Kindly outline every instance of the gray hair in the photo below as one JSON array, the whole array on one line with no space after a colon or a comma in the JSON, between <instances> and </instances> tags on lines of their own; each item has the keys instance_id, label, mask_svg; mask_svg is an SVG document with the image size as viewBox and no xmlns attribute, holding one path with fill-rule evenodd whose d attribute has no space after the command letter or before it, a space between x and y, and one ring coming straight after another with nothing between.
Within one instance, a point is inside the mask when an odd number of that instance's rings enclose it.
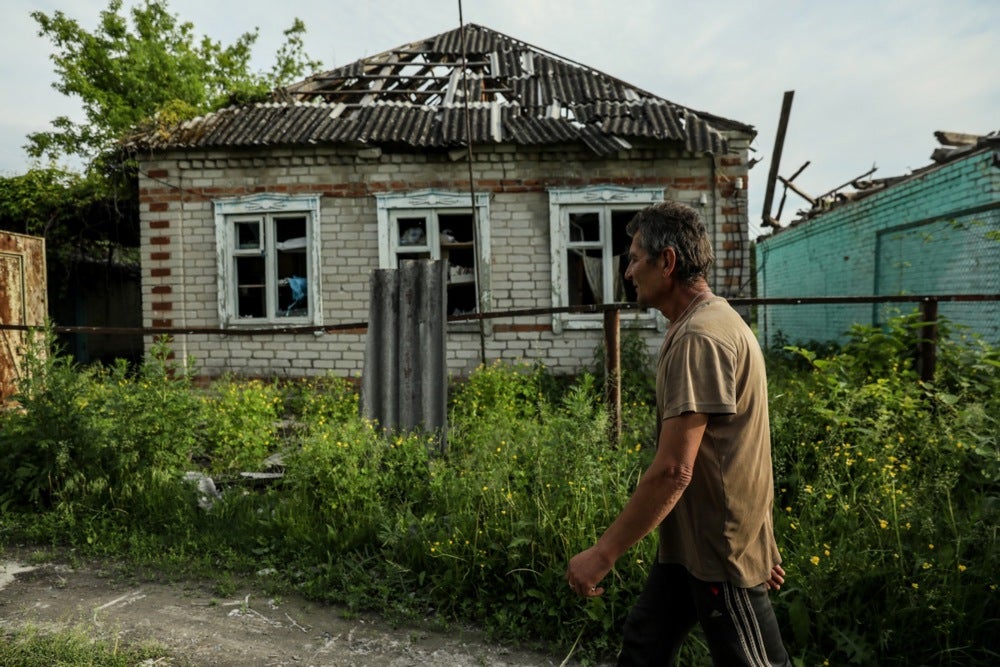
<instances>
[{"instance_id":1,"label":"gray hair","mask_svg":"<svg viewBox=\"0 0 1000 667\"><path fill-rule=\"evenodd\" d=\"M646 253L650 261L654 261L668 247L673 248L676 254L676 278L689 285L699 278L707 278L708 271L714 260L714 254L706 227L695 210L686 205L670 201L664 201L650 206L638 212L626 226L627 233L631 236L639 235L640 245Z\"/></svg>"}]
</instances>

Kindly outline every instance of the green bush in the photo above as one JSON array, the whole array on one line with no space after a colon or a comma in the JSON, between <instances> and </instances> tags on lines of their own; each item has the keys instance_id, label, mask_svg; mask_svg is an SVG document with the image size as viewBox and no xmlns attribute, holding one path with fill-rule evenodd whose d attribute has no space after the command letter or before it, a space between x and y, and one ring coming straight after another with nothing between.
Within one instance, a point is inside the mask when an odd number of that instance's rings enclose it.
<instances>
[{"instance_id":1,"label":"green bush","mask_svg":"<svg viewBox=\"0 0 1000 667\"><path fill-rule=\"evenodd\" d=\"M282 392L273 384L254 379L242 381L225 378L213 383L209 391L201 397L201 413L204 424L200 430L198 452L205 460L203 466L211 474L231 474L243 471L258 471L264 460L279 449L279 419L283 411Z\"/></svg>"},{"instance_id":2,"label":"green bush","mask_svg":"<svg viewBox=\"0 0 1000 667\"><path fill-rule=\"evenodd\" d=\"M19 399L22 409L0 412L0 532L5 538L50 541L168 567L240 573L273 566L280 578L319 598L401 617L412 615L478 623L499 639L532 642L586 661L609 657L618 646L620 626L655 557L655 537L644 540L618 562L601 599L584 601L570 594L563 577L568 558L591 544L622 508L653 451L654 411L648 385L623 401L623 436L617 447L610 445L601 381L586 373L569 383L535 367L495 362L452 386L446 447L437 434L387 433L359 418L354 384L334 377L279 385L227 377L205 391L192 386L161 349L133 374L123 367L79 369L57 354L37 356ZM770 398L776 479L776 527L789 581L773 600L796 665L981 665L996 664L998 559L1000 355L994 346L962 336L942 321L937 376L927 384L914 373L912 351L920 330L914 317L903 317L883 329L856 327L840 349L791 348L769 353ZM270 451L284 452L285 477L265 489L229 482L208 510L199 509L194 488L181 480L188 469L212 473L255 465ZM682 657L682 664L704 664L708 652L696 636Z\"/></svg>"},{"instance_id":3,"label":"green bush","mask_svg":"<svg viewBox=\"0 0 1000 667\"><path fill-rule=\"evenodd\" d=\"M13 507L31 506L45 511L61 503L79 503L93 510L123 510L134 507L150 489L160 471L180 466L191 453L199 406L187 378L167 362L167 348L161 344L133 376L123 362L110 367L80 368L54 350L35 350L28 356L29 373L15 398L22 409L5 413L0 442L0 504Z\"/></svg>"},{"instance_id":4,"label":"green bush","mask_svg":"<svg viewBox=\"0 0 1000 667\"><path fill-rule=\"evenodd\" d=\"M321 377L289 381L284 386L284 402L287 412L304 423L335 424L343 423L356 419L359 414L359 398L356 384L349 379L331 375Z\"/></svg>"},{"instance_id":5,"label":"green bush","mask_svg":"<svg viewBox=\"0 0 1000 667\"><path fill-rule=\"evenodd\" d=\"M901 664L988 664L996 659L996 649L985 640L997 631L996 574L1000 569L1000 557L994 541L998 515L997 443L1000 385L997 380L998 351L981 345L973 357L969 347L942 340L939 371L933 383L922 383L912 367L910 355L916 341L914 317L896 319L888 330L855 326L844 349L824 359L805 349L792 349L812 366L810 373L773 374L771 408L778 492L777 529L790 580L777 599L789 626L791 643L834 664L880 665Z\"/></svg>"}]
</instances>

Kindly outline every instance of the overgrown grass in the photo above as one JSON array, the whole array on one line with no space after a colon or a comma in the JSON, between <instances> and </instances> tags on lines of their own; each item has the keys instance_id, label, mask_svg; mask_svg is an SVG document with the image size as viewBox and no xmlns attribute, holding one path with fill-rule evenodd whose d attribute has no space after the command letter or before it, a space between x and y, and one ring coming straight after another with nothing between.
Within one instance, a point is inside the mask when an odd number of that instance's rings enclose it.
<instances>
[{"instance_id":1,"label":"overgrown grass","mask_svg":"<svg viewBox=\"0 0 1000 667\"><path fill-rule=\"evenodd\" d=\"M504 641L516 640L589 661L610 656L618 646L620 626L655 556L655 538L648 538L617 563L604 598L583 602L570 594L562 577L568 558L591 543L620 510L651 455L653 412L643 347L628 344L623 369L627 385L645 388L625 394L623 440L611 447L600 382L588 373L564 383L535 367L495 362L452 387L447 443L433 433L389 434L357 417L358 398L350 381L332 377L284 384L223 378L207 390L196 389L160 348L140 370L77 368L56 354L35 359L17 409L0 415L0 529L7 538L74 547L80 551L183 572L245 573L274 567L273 587L287 586L352 609L376 609L390 618L422 617L479 624ZM998 661L997 526L1000 467L997 438L1000 409L999 353L994 347L945 333L934 383L921 383L908 361L917 336L912 318L899 318L886 330L857 328L844 349L819 353L798 347L774 352L769 363L778 537L790 580L773 600L797 665L989 665ZM249 487L232 473L257 469L274 453L281 453L285 477L271 486ZM182 477L187 470L213 475L223 492L206 511L198 505L210 500ZM684 665L703 664L708 653L694 641L684 654Z\"/></svg>"},{"instance_id":2,"label":"overgrown grass","mask_svg":"<svg viewBox=\"0 0 1000 667\"><path fill-rule=\"evenodd\" d=\"M933 383L921 383L910 359L920 326L915 316L895 319L886 331L856 326L845 348L824 358L802 348L786 350L808 369L804 372L788 372L797 360L788 357L773 378L771 402L778 490L776 518L791 581L778 597L792 643L822 654L833 664L938 664L953 665L994 664L998 659L1000 625L997 589L1000 558L995 535L1000 515L1000 382L998 349L951 334L939 350L939 368Z\"/></svg>"},{"instance_id":3,"label":"overgrown grass","mask_svg":"<svg viewBox=\"0 0 1000 667\"><path fill-rule=\"evenodd\" d=\"M131 667L142 664L156 664L170 654L163 648L153 644L121 646L116 642L90 639L83 630L73 630L56 633L44 632L32 626L19 631L0 633L0 665L7 667L37 667L53 665L79 667ZM171 657L171 665L187 664L178 662Z\"/></svg>"}]
</instances>

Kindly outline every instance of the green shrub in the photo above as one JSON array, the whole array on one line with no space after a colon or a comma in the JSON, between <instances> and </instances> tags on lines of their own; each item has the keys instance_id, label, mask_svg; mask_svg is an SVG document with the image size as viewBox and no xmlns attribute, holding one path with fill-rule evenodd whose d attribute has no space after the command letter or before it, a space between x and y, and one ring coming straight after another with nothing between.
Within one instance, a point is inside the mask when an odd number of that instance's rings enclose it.
<instances>
[{"instance_id":1,"label":"green shrub","mask_svg":"<svg viewBox=\"0 0 1000 667\"><path fill-rule=\"evenodd\" d=\"M232 378L224 378L213 383L209 391L201 397L203 426L199 433L199 453L205 458L207 471L213 474L235 473L260 470L263 461L279 448L279 418L283 411L281 391L273 384L257 380L236 380Z\"/></svg>"},{"instance_id":2,"label":"green shrub","mask_svg":"<svg viewBox=\"0 0 1000 667\"><path fill-rule=\"evenodd\" d=\"M160 345L133 377L124 362L107 368L99 366L81 368L54 349L36 350L28 358L28 373L16 398L22 410L6 412L0 439L0 489L0 503L10 506L32 506L44 510L61 503L81 503L95 509L128 509L143 496L157 471L180 466L190 453L199 405L191 393L189 381L168 362L166 346Z\"/></svg>"},{"instance_id":3,"label":"green shrub","mask_svg":"<svg viewBox=\"0 0 1000 667\"><path fill-rule=\"evenodd\" d=\"M349 379L331 375L323 377L290 381L284 385L284 402L286 410L291 417L307 422L340 424L356 419L359 414L359 397L356 384Z\"/></svg>"},{"instance_id":4,"label":"green shrub","mask_svg":"<svg viewBox=\"0 0 1000 667\"><path fill-rule=\"evenodd\" d=\"M329 554L339 555L375 542L378 528L387 517L425 498L428 479L427 460L429 443L434 439L415 435L394 437L383 433L372 424L356 418L344 424L334 424L324 421L313 422L302 439L300 447L287 456L285 462L286 473L282 491L285 499L274 521L291 543L303 545L310 557L325 560Z\"/></svg>"},{"instance_id":5,"label":"green shrub","mask_svg":"<svg viewBox=\"0 0 1000 667\"><path fill-rule=\"evenodd\" d=\"M563 577L568 558L590 545L621 510L654 449L654 408L648 391L623 400L623 440L612 448L600 381L587 373L566 384L537 367L495 363L452 385L446 448L434 434L388 434L359 418L353 383L335 378L274 385L228 378L201 392L159 352L132 376L123 367L81 369L57 355L37 358L20 397L23 409L0 413L0 533L7 539L68 542L84 553L99 550L178 569L197 563L218 573L275 567L281 578L318 597L403 618L408 615L477 622L498 639L534 642L587 661L610 657L619 645L620 626L655 557L655 538L647 538L619 560L602 599L583 601L569 593ZM776 483L776 527L789 581L773 599L789 649L800 665L986 665L996 663L998 560L1000 354L995 347L964 337L943 322L934 382L919 381L911 352L920 332L914 317L903 317L882 329L856 327L840 349L769 351L769 384ZM229 485L209 511L199 510L193 489L179 479L200 462L212 470L231 470L279 447L285 452L285 478L267 489ZM705 664L708 651L696 635L685 649L682 664ZM295 429L272 430L281 409Z\"/></svg>"},{"instance_id":6,"label":"green shrub","mask_svg":"<svg viewBox=\"0 0 1000 667\"><path fill-rule=\"evenodd\" d=\"M998 517L997 438L998 391L996 350L982 345L974 358L947 339L941 341L939 374L933 383L921 383L911 364L916 325L910 317L894 320L887 330L856 326L843 350L824 359L805 349L792 350L809 362L813 370L804 374L772 374L771 408L778 490L777 525L790 582L778 597L790 629L789 642L834 664L882 665L899 664L986 664L997 657L984 639L997 631L996 574L1000 567L994 532ZM962 360L960 381L953 363Z\"/></svg>"}]
</instances>

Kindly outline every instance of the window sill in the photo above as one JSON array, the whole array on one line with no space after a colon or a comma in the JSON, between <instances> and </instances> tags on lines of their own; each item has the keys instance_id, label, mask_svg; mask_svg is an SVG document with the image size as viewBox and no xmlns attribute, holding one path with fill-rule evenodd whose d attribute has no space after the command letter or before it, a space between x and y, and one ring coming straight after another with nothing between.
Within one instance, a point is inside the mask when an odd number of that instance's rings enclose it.
<instances>
[{"instance_id":1,"label":"window sill","mask_svg":"<svg viewBox=\"0 0 1000 667\"><path fill-rule=\"evenodd\" d=\"M602 314L563 314L557 316L558 324L565 330L598 330L604 328L604 318ZM661 327L656 314L648 312L643 312L637 315L630 313L621 316L620 325L622 329L660 329Z\"/></svg>"}]
</instances>

